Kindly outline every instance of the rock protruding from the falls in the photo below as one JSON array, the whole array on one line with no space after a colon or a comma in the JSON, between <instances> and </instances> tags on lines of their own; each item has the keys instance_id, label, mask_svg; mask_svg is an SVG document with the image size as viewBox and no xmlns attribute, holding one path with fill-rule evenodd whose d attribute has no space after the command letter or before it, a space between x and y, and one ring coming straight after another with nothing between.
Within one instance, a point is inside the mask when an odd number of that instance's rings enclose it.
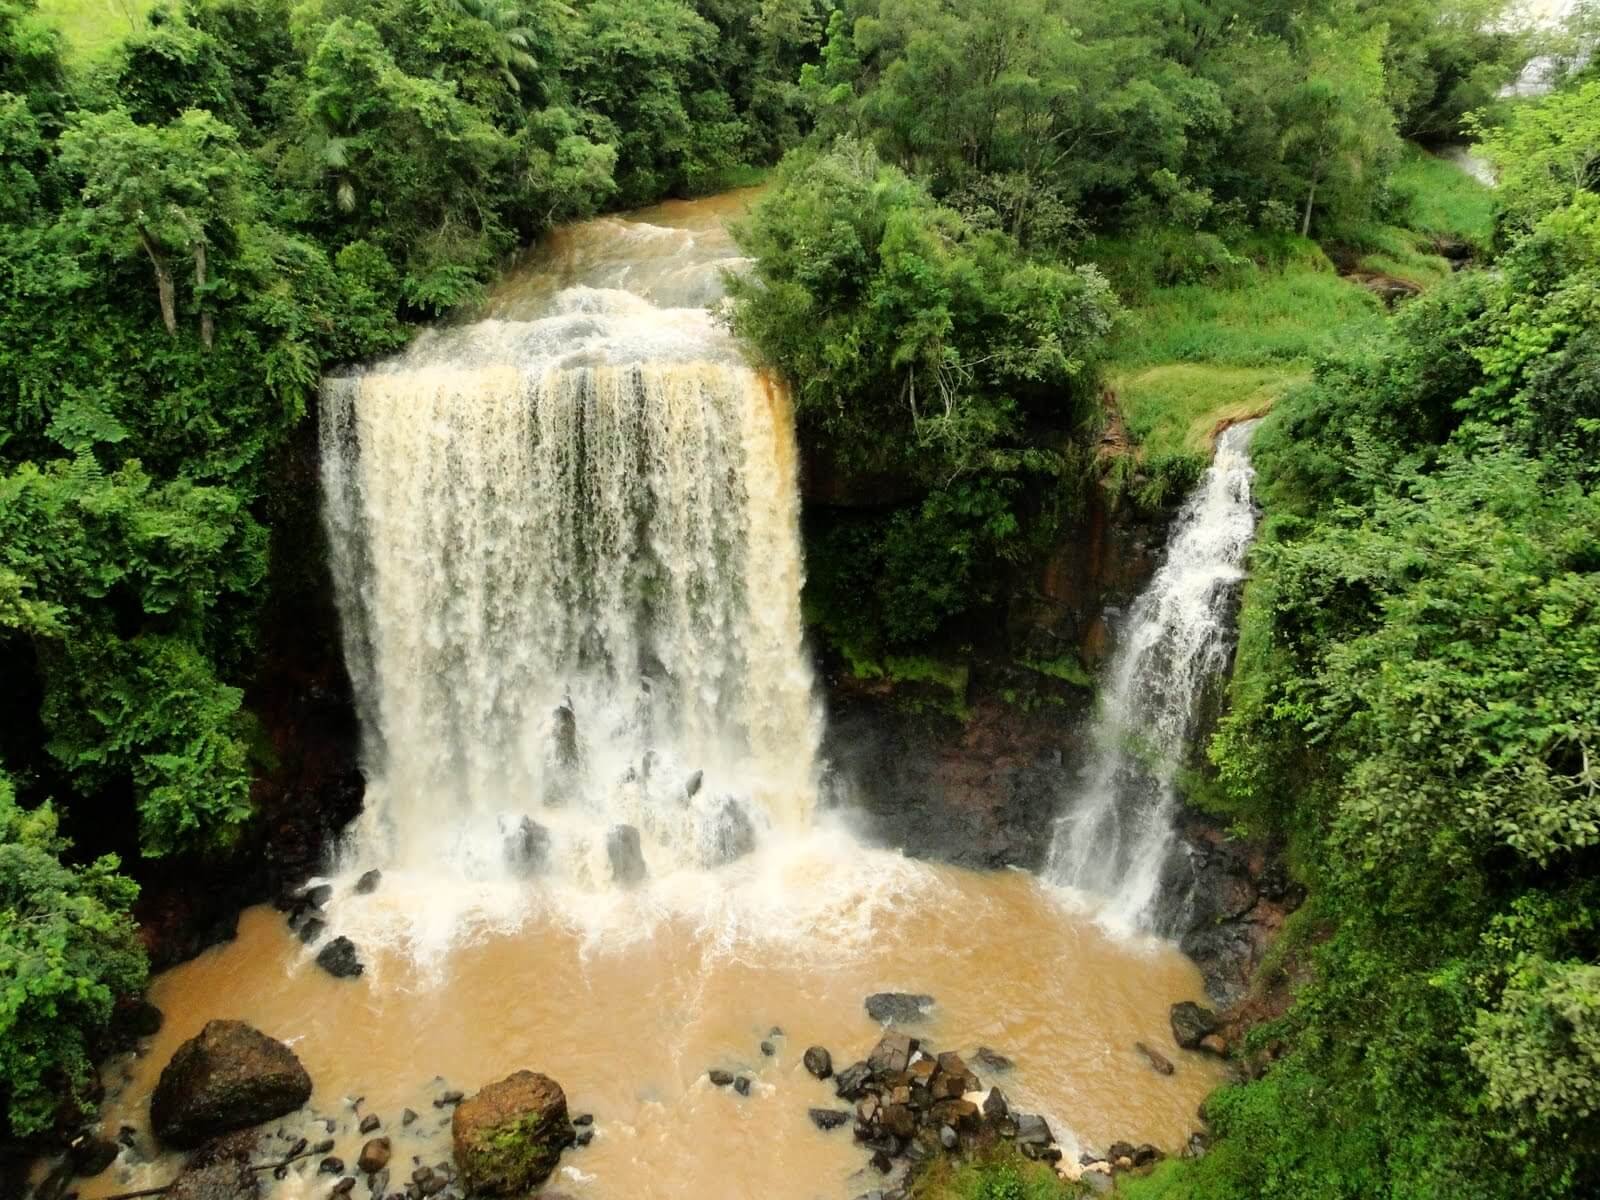
<instances>
[{"instance_id":1,"label":"rock protruding from the falls","mask_svg":"<svg viewBox=\"0 0 1600 1200\"><path fill-rule=\"evenodd\" d=\"M631 886L643 881L647 874L647 867L643 856L639 832L633 825L622 824L613 827L607 832L606 849L612 881L620 886Z\"/></svg>"},{"instance_id":2,"label":"rock protruding from the falls","mask_svg":"<svg viewBox=\"0 0 1600 1200\"><path fill-rule=\"evenodd\" d=\"M541 873L549 863L551 839L546 829L526 815L501 817L499 823L505 861L512 874L524 879Z\"/></svg>"},{"instance_id":3,"label":"rock protruding from the falls","mask_svg":"<svg viewBox=\"0 0 1600 1200\"><path fill-rule=\"evenodd\" d=\"M884 992L868 996L864 1002L867 1013L875 1021L882 1023L895 1023L902 1024L913 1023L923 1018L935 1002L931 995L923 994Z\"/></svg>"},{"instance_id":4,"label":"rock protruding from the falls","mask_svg":"<svg viewBox=\"0 0 1600 1200\"><path fill-rule=\"evenodd\" d=\"M453 1156L470 1193L488 1196L514 1196L529 1193L553 1173L562 1151L575 1139L561 1085L544 1075L525 1070L486 1087L457 1106L452 1121Z\"/></svg>"},{"instance_id":5,"label":"rock protruding from the falls","mask_svg":"<svg viewBox=\"0 0 1600 1200\"><path fill-rule=\"evenodd\" d=\"M754 851L756 844L755 827L743 803L732 796L720 799L709 818L704 846L703 865L710 867L724 865Z\"/></svg>"},{"instance_id":6,"label":"rock protruding from the falls","mask_svg":"<svg viewBox=\"0 0 1600 1200\"><path fill-rule=\"evenodd\" d=\"M703 770L696 769L688 778L684 786L684 801L690 800L698 794L702 787L704 775Z\"/></svg>"},{"instance_id":7,"label":"rock protruding from the falls","mask_svg":"<svg viewBox=\"0 0 1600 1200\"><path fill-rule=\"evenodd\" d=\"M556 765L568 770L576 769L580 758L576 716L570 700L555 708L552 719L552 748Z\"/></svg>"},{"instance_id":8,"label":"rock protruding from the falls","mask_svg":"<svg viewBox=\"0 0 1600 1200\"><path fill-rule=\"evenodd\" d=\"M182 1044L162 1072L151 1100L151 1125L161 1142L179 1148L193 1148L229 1132L247 1128L294 1111L308 1101L313 1087L310 1078L289 1047L240 1021L216 1020L207 1024L200 1034Z\"/></svg>"},{"instance_id":9,"label":"rock protruding from the falls","mask_svg":"<svg viewBox=\"0 0 1600 1200\"><path fill-rule=\"evenodd\" d=\"M323 946L316 956L316 964L336 978L352 978L360 976L365 970L354 944L348 937L341 935L335 937Z\"/></svg>"}]
</instances>

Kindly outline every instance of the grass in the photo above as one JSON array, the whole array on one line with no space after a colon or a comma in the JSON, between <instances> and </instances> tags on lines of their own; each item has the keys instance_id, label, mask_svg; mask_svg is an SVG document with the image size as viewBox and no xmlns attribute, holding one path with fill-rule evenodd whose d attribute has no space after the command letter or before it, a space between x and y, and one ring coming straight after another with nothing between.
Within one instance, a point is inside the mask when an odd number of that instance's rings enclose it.
<instances>
[{"instance_id":1,"label":"grass","mask_svg":"<svg viewBox=\"0 0 1600 1200\"><path fill-rule=\"evenodd\" d=\"M142 25L147 14L156 5L156 0L38 0L38 10L43 19L61 32L66 43L69 61L88 62L102 57L113 47Z\"/></svg>"},{"instance_id":2,"label":"grass","mask_svg":"<svg viewBox=\"0 0 1600 1200\"><path fill-rule=\"evenodd\" d=\"M1433 238L1464 241L1475 247L1487 247L1493 235L1495 223L1495 200L1493 191L1457 166L1411 144L1391 177L1391 190L1401 205L1401 218L1409 228Z\"/></svg>"},{"instance_id":3,"label":"grass","mask_svg":"<svg viewBox=\"0 0 1600 1200\"><path fill-rule=\"evenodd\" d=\"M913 1200L1075 1200L1089 1193L1083 1185L1065 1182L1047 1165L1025 1161L1012 1147L1001 1147L983 1157L958 1163L945 1158L937 1160L917 1178L911 1192Z\"/></svg>"},{"instance_id":4,"label":"grass","mask_svg":"<svg viewBox=\"0 0 1600 1200\"><path fill-rule=\"evenodd\" d=\"M1209 456L1213 438L1221 426L1265 414L1289 388L1310 379L1309 367L1295 363L1240 367L1212 363L1174 362L1113 373L1108 377L1128 430L1151 459L1183 455Z\"/></svg>"}]
</instances>

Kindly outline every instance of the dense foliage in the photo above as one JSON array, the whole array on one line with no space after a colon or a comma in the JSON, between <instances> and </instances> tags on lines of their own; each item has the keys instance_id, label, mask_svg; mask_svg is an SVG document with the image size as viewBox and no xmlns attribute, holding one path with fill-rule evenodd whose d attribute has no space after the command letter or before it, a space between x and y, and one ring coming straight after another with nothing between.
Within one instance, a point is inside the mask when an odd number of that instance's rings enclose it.
<instances>
[{"instance_id":1,"label":"dense foliage","mask_svg":"<svg viewBox=\"0 0 1600 1200\"><path fill-rule=\"evenodd\" d=\"M1222 1140L1212 1157L1134 1194L1195 1197L1590 1196L1600 1187L1600 1040L1600 687L1600 342L1600 196L1562 167L1592 143L1592 92L1583 86L1521 109L1487 144L1502 161L1509 248L1493 272L1467 274L1405 308L1387 341L1337 357L1275 413L1256 445L1268 525L1254 556L1231 711L1212 745L1223 811L1247 826L1291 832L1297 866L1313 888L1299 947L1311 975L1285 1017L1254 1035L1282 1055L1258 1082L1221 1092L1207 1107Z\"/></svg>"}]
</instances>

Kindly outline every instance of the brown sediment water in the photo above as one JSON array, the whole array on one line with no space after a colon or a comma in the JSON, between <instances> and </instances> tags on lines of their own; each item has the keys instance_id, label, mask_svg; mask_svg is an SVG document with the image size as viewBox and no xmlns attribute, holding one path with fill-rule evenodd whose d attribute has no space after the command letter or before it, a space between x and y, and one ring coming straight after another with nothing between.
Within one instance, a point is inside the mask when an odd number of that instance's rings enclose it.
<instances>
[{"instance_id":1,"label":"brown sediment water","mask_svg":"<svg viewBox=\"0 0 1600 1200\"><path fill-rule=\"evenodd\" d=\"M449 1087L470 1091L521 1068L543 1071L563 1083L572 1111L596 1114L595 1142L567 1152L550 1189L595 1198L765 1197L771 1200L835 1200L867 1189L866 1155L845 1129L823 1134L810 1123L807 1108L843 1105L800 1064L806 1046L824 1044L840 1067L865 1054L880 1033L861 1003L874 990L921 990L938 1002L917 1032L942 1049L988 1046L1016 1060L1011 1072L978 1071L1025 1110L1044 1112L1068 1153L1125 1138L1176 1150L1196 1123L1195 1108L1220 1077L1215 1063L1172 1046L1167 1007L1202 991L1195 967L1168 945L1113 938L1025 872L981 873L913 862L826 831L727 869L716 882L679 878L563 911L567 899L532 905L519 927L479 928L429 962L369 944L367 974L345 982L326 975L271 908L245 912L237 940L157 978L152 993L167 1022L140 1057L111 1065L106 1130L132 1124L148 1146L148 1093L176 1046L216 1016L243 1019L291 1044L317 1084L310 1109L267 1128L320 1139L313 1117L335 1118L338 1154L352 1165L364 1139L355 1128L361 1114L377 1114L396 1146L396 1179L407 1180L414 1155L429 1165L448 1157L448 1110L431 1103ZM377 895L336 899L335 919L360 929L359 913L428 904L428 894L387 880ZM167 1179L178 1164L170 1159L109 1172L80 1190L85 1200ZM275 1188L283 1198L319 1195L332 1183L310 1162ZM709 1084L708 1067L747 1072L756 1081L748 1098ZM1152 1043L1178 1064L1173 1076L1156 1075L1132 1047ZM409 1129L400 1124L407 1105L421 1115ZM773 1026L775 1057L760 1051Z\"/></svg>"}]
</instances>

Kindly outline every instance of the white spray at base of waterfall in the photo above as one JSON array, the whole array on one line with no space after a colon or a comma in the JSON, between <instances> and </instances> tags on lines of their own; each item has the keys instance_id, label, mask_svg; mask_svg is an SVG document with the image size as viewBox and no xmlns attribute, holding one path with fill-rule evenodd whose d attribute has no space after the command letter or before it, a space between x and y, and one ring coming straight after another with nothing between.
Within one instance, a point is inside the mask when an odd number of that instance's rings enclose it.
<instances>
[{"instance_id":1,"label":"white spray at base of waterfall","mask_svg":"<svg viewBox=\"0 0 1600 1200\"><path fill-rule=\"evenodd\" d=\"M1214 460L1173 523L1163 561L1119 628L1116 647L1102 680L1088 757L1078 784L1056 822L1045 877L1085 898L1110 928L1163 932L1156 910L1163 874L1174 848L1178 774L1187 758L1207 688L1228 668L1233 646L1233 621L1243 564L1256 524L1248 443L1258 421L1230 426L1218 439Z\"/></svg>"}]
</instances>

